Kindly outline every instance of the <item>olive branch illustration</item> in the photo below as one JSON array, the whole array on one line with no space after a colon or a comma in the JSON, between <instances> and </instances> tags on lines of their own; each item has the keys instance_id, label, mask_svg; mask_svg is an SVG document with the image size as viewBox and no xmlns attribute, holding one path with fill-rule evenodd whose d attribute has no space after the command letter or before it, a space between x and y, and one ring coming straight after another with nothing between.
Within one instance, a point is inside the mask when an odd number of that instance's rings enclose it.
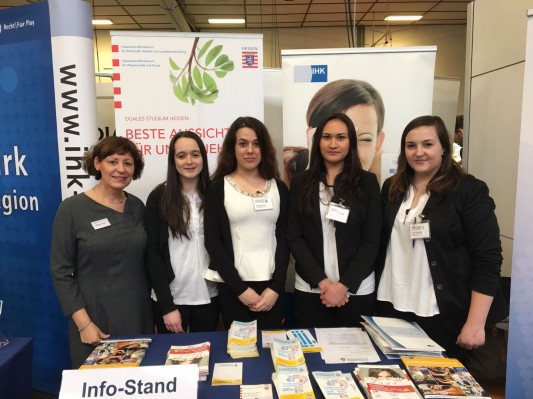
<instances>
[{"instance_id":1,"label":"olive branch illustration","mask_svg":"<svg viewBox=\"0 0 533 399\"><path fill-rule=\"evenodd\" d=\"M196 37L193 42L191 54L185 65L181 67L169 56L170 72L170 80L173 85L173 94L181 101L193 105L197 102L208 104L213 104L219 94L218 86L215 79L212 74L221 79L225 77L227 73L234 70L234 62L225 54L221 54L223 47L222 45L215 45L211 47L214 40L212 39L204 43L200 48L198 47L199 37Z\"/></svg>"}]
</instances>

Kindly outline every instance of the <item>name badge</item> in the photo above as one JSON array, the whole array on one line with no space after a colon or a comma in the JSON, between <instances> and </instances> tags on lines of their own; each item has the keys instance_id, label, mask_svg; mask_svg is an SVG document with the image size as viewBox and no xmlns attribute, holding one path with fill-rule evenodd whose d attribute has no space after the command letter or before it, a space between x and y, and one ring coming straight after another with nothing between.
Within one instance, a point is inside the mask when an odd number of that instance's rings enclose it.
<instances>
[{"instance_id":1,"label":"name badge","mask_svg":"<svg viewBox=\"0 0 533 399\"><path fill-rule=\"evenodd\" d=\"M253 202L254 210L256 211L269 210L273 209L273 206L272 201L270 196L266 197L253 197Z\"/></svg>"},{"instance_id":2,"label":"name badge","mask_svg":"<svg viewBox=\"0 0 533 399\"><path fill-rule=\"evenodd\" d=\"M331 202L328 207L327 213L326 214L326 218L330 220L337 221L342 223L346 223L348 218L350 209L348 207L341 205L343 204L338 204Z\"/></svg>"},{"instance_id":3,"label":"name badge","mask_svg":"<svg viewBox=\"0 0 533 399\"><path fill-rule=\"evenodd\" d=\"M410 233L411 239L421 239L430 238L430 228L429 221L426 220L419 223L415 223L410 225Z\"/></svg>"},{"instance_id":4,"label":"name badge","mask_svg":"<svg viewBox=\"0 0 533 399\"><path fill-rule=\"evenodd\" d=\"M98 230L107 227L111 225L108 219L106 218L91 222L91 224L95 230Z\"/></svg>"}]
</instances>

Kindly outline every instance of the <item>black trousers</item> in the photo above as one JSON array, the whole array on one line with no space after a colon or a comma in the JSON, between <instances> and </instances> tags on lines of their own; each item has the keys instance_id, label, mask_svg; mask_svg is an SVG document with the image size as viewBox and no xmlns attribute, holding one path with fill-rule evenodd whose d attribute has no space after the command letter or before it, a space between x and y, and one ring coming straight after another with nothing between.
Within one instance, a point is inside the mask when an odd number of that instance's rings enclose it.
<instances>
[{"instance_id":1,"label":"black trousers","mask_svg":"<svg viewBox=\"0 0 533 399\"><path fill-rule=\"evenodd\" d=\"M264 312L253 312L239 300L238 296L233 293L225 283L219 283L218 286L221 313L225 329L229 329L233 321L249 322L257 319L257 325L259 330L268 329L281 329L284 321L284 294L280 295L271 310ZM259 282L245 282L248 286L256 291L260 295L270 284L269 280Z\"/></svg>"},{"instance_id":2,"label":"black trousers","mask_svg":"<svg viewBox=\"0 0 533 399\"><path fill-rule=\"evenodd\" d=\"M217 296L211 298L211 303L202 305L177 305L179 311L182 319L182 327L185 332L201 332L216 331L220 315L219 306L219 301ZM154 318L158 333L163 334L173 333L166 329L161 310L157 302L153 301Z\"/></svg>"},{"instance_id":3,"label":"black trousers","mask_svg":"<svg viewBox=\"0 0 533 399\"><path fill-rule=\"evenodd\" d=\"M350 296L348 303L341 307L333 307L329 308L322 304L320 294L310 293L295 290L295 306L297 323L300 328L309 328L316 327L320 328L343 327L360 327L361 315L374 315L376 310L376 293L358 296Z\"/></svg>"}]
</instances>

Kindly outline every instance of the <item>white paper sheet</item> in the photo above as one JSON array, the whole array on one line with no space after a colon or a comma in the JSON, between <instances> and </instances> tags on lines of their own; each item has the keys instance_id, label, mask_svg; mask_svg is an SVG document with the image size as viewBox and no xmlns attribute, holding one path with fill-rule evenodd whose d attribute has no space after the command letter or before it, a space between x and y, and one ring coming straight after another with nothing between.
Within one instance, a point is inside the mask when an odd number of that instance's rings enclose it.
<instances>
[{"instance_id":1,"label":"white paper sheet","mask_svg":"<svg viewBox=\"0 0 533 399\"><path fill-rule=\"evenodd\" d=\"M357 363L368 363L379 362L380 358L366 332L358 328L316 328L315 332L318 342L322 348L321 356L325 363L330 364Z\"/></svg>"}]
</instances>

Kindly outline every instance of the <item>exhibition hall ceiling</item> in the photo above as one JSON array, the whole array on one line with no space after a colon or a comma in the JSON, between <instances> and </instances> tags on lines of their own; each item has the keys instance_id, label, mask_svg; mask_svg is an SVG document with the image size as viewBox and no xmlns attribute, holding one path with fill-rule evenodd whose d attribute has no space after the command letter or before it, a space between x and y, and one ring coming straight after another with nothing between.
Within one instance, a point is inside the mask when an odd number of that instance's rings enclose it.
<instances>
[{"instance_id":1,"label":"exhibition hall ceiling","mask_svg":"<svg viewBox=\"0 0 533 399\"><path fill-rule=\"evenodd\" d=\"M181 31L226 30L230 32L241 32L249 29L255 31L266 29L325 27L338 27L353 26L350 21L354 21L356 26L441 25L466 25L467 7L471 0L419 0L415 1L389 0L359 0L355 1L331 0L90 0L93 10L93 17L99 19L110 19L114 25L106 26L96 26L97 30L172 30ZM209 18L244 18L246 22L242 25L215 25L207 23ZM415 22L388 22L383 19L388 15L422 15L422 19ZM40 0L0 0L0 9L8 7L38 2Z\"/></svg>"}]
</instances>

